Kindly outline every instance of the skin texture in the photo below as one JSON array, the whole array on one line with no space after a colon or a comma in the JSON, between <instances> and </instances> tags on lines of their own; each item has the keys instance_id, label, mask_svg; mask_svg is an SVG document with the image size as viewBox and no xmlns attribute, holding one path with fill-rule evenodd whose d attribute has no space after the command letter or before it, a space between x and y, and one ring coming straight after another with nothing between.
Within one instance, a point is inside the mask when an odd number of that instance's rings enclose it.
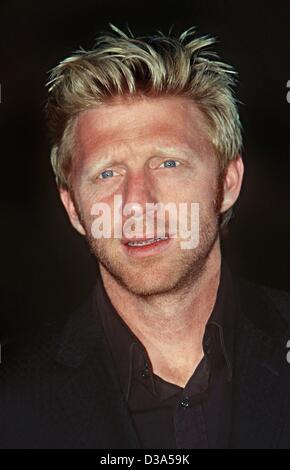
<instances>
[{"instance_id":1,"label":"skin texture","mask_svg":"<svg viewBox=\"0 0 290 470\"><path fill-rule=\"evenodd\" d=\"M219 282L221 258L218 223L220 213L224 212L234 204L239 195L243 174L243 164L240 155L231 161L221 179L219 163L211 140L211 132L205 116L193 101L183 97L144 98L140 99L120 99L83 112L78 117L74 133L75 143L71 178L72 192L60 188L61 198L73 226L86 237L99 265L104 284L112 303L119 314L147 349L154 372L165 380L184 387L203 356L202 341L206 324L215 302ZM120 239L93 239L91 232L91 226L95 216L91 216L91 208L95 202L105 202L112 208L115 194L122 195L124 205L130 203L145 206L146 202L200 203L200 238L198 247L182 251L179 238L172 238L164 250L154 255L137 258L129 256ZM101 179L104 170L113 170L113 177ZM170 168L164 166L166 160L174 160L177 166Z\"/></svg>"}]
</instances>

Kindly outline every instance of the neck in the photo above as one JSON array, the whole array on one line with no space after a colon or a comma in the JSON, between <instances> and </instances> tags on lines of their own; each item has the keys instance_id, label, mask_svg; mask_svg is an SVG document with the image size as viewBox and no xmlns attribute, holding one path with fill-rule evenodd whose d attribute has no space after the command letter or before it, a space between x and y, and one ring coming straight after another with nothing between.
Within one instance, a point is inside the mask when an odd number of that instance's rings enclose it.
<instances>
[{"instance_id":1,"label":"neck","mask_svg":"<svg viewBox=\"0 0 290 470\"><path fill-rule=\"evenodd\" d=\"M204 354L202 344L205 328L215 303L220 277L221 257L219 241L217 241L212 250L199 277L194 280L191 286L184 287L166 294L143 297L135 295L122 286L100 265L100 269L104 285L113 306L124 321L146 349L151 362L154 373L165 380L184 387L198 365Z\"/></svg>"}]
</instances>

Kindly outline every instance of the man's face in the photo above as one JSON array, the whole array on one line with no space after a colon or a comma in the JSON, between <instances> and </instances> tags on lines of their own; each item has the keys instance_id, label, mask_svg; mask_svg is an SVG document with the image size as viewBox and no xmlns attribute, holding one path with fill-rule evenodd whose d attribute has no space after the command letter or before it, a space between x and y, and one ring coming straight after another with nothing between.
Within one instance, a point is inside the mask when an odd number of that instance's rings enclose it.
<instances>
[{"instance_id":1,"label":"man's face","mask_svg":"<svg viewBox=\"0 0 290 470\"><path fill-rule=\"evenodd\" d=\"M193 278L200 273L218 237L218 218L222 195L222 188L218 160L209 135L209 128L204 115L193 101L179 97L165 97L126 101L121 101L85 111L80 114L75 129L75 150L71 180L76 210L92 251L103 268L129 291L141 295L164 293L191 283ZM178 207L179 203L185 203L190 207L191 203L199 203L199 242L197 247L190 249L182 249L180 236L158 241L148 246L129 246L126 238L103 238L97 239L92 236L92 224L96 217L90 213L95 203L106 203L113 211L115 195L121 196L123 207L128 203L145 208L145 203L173 203ZM136 238L154 238L158 236L156 230L147 237L146 232L146 221L144 217L143 234L135 233ZM128 219L128 215L122 215L122 224Z\"/></svg>"}]
</instances>

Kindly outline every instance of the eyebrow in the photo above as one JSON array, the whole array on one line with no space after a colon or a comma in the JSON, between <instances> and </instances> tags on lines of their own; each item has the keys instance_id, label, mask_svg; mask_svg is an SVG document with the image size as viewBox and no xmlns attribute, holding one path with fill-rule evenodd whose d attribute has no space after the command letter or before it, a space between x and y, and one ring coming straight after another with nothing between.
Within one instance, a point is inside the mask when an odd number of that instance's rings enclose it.
<instances>
[{"instance_id":1,"label":"eyebrow","mask_svg":"<svg viewBox=\"0 0 290 470\"><path fill-rule=\"evenodd\" d=\"M181 147L156 147L156 150L164 155L166 155L170 156L182 153L188 156L194 156L195 153L194 153L193 149Z\"/></svg>"}]
</instances>

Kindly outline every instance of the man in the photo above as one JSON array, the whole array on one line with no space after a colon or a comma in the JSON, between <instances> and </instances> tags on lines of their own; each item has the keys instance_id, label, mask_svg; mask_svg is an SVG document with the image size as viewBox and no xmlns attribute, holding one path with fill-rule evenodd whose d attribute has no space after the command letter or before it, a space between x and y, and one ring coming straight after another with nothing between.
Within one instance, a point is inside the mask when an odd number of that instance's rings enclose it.
<instances>
[{"instance_id":1,"label":"man","mask_svg":"<svg viewBox=\"0 0 290 470\"><path fill-rule=\"evenodd\" d=\"M91 448L110 449L279 448L290 447L290 366L287 361L287 342L290 337L289 297L283 293L249 284L236 278L222 259L220 245L220 228L227 223L240 192L243 176L241 127L232 88L234 81L232 68L220 62L207 48L215 41L207 37L196 37L191 29L177 38L161 35L137 39L113 28L114 33L99 38L93 51L81 50L58 65L52 72L46 110L53 143L51 157L60 196L73 227L86 238L99 266L100 274L91 296L65 323L48 327L22 346L20 354L7 350L2 368L0 394L0 447L5 448Z\"/></svg>"}]
</instances>

